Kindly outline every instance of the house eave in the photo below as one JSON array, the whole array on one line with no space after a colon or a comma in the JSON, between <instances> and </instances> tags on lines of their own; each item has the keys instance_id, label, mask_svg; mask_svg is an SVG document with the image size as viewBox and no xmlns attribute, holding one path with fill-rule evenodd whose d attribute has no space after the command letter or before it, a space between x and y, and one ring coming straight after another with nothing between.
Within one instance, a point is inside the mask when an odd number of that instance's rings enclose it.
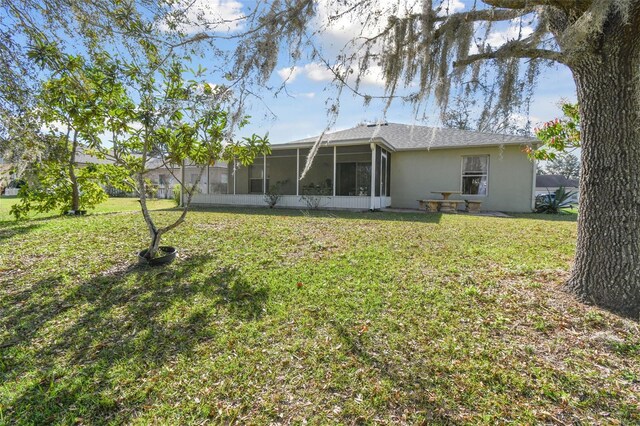
<instances>
[{"instance_id":1,"label":"house eave","mask_svg":"<svg viewBox=\"0 0 640 426\"><path fill-rule=\"evenodd\" d=\"M388 151L394 152L397 150L390 145L387 141L379 137L371 139L352 139L330 140L332 141L324 140L321 143L321 147L346 146L368 145L373 142L381 146ZM316 142L291 142L293 143L275 144L270 146L272 150L302 149L311 148Z\"/></svg>"},{"instance_id":2,"label":"house eave","mask_svg":"<svg viewBox=\"0 0 640 426\"><path fill-rule=\"evenodd\" d=\"M506 142L504 143L481 144L465 145L444 145L425 147L418 147L400 148L396 148L395 151L400 152L425 151L434 150L464 149L490 148L494 148L504 146L517 146L524 147L529 145L527 143L519 142Z\"/></svg>"}]
</instances>

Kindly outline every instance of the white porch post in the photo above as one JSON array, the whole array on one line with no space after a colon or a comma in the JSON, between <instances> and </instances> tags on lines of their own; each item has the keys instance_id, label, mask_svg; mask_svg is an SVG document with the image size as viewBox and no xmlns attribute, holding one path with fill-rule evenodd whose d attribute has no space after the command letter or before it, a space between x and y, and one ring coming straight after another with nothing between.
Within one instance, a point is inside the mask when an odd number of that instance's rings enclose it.
<instances>
[{"instance_id":1,"label":"white porch post","mask_svg":"<svg viewBox=\"0 0 640 426\"><path fill-rule=\"evenodd\" d=\"M371 151L371 179L370 190L371 194L370 201L370 210L375 210L375 181L376 163L375 159L376 151L376 143L370 143Z\"/></svg>"},{"instance_id":2,"label":"white porch post","mask_svg":"<svg viewBox=\"0 0 640 426\"><path fill-rule=\"evenodd\" d=\"M300 175L299 166L299 148L297 148L296 151L296 196L299 196L299 179Z\"/></svg>"},{"instance_id":3,"label":"white porch post","mask_svg":"<svg viewBox=\"0 0 640 426\"><path fill-rule=\"evenodd\" d=\"M266 154L263 154L263 194L266 194L266 170L267 172Z\"/></svg>"},{"instance_id":4,"label":"white porch post","mask_svg":"<svg viewBox=\"0 0 640 426\"><path fill-rule=\"evenodd\" d=\"M236 165L236 160L234 157L233 164L233 194L236 195L236 170L237 172Z\"/></svg>"},{"instance_id":5,"label":"white porch post","mask_svg":"<svg viewBox=\"0 0 640 426\"><path fill-rule=\"evenodd\" d=\"M532 189L531 206L532 210L535 210L536 190L536 184L537 168L538 164L536 159L535 158L532 162Z\"/></svg>"},{"instance_id":6,"label":"white porch post","mask_svg":"<svg viewBox=\"0 0 640 426\"><path fill-rule=\"evenodd\" d=\"M332 193L335 198L336 194L336 154L337 148L338 147L334 146L333 153L333 178L332 183L333 189L333 193Z\"/></svg>"},{"instance_id":7,"label":"white porch post","mask_svg":"<svg viewBox=\"0 0 640 426\"><path fill-rule=\"evenodd\" d=\"M207 189L206 194L209 195L210 193L210 166L211 165L207 164L207 181L206 186L207 184Z\"/></svg>"}]
</instances>

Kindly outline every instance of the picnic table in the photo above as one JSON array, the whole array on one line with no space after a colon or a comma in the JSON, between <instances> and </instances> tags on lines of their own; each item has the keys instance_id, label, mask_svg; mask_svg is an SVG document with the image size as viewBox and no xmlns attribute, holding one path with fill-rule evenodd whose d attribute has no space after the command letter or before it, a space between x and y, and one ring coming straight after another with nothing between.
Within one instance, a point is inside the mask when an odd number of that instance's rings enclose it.
<instances>
[{"instance_id":1,"label":"picnic table","mask_svg":"<svg viewBox=\"0 0 640 426\"><path fill-rule=\"evenodd\" d=\"M430 193L437 194L441 194L443 200L448 200L450 195L455 194L461 194L461 191L433 191Z\"/></svg>"},{"instance_id":2,"label":"picnic table","mask_svg":"<svg viewBox=\"0 0 640 426\"><path fill-rule=\"evenodd\" d=\"M466 211L470 213L476 213L480 212L482 201L473 199L463 200L450 199L449 197L454 194L463 194L459 191L432 191L432 193L441 195L442 199L424 199L418 200L421 209L424 209L429 212L439 212L454 213L458 211L458 205L463 203L466 204Z\"/></svg>"},{"instance_id":3,"label":"picnic table","mask_svg":"<svg viewBox=\"0 0 640 426\"><path fill-rule=\"evenodd\" d=\"M418 200L420 204L420 208L426 208L427 211L434 212L440 212L455 213L457 210L457 204L466 202L463 200L450 200L449 197L453 194L461 194L461 191L432 191L432 193L437 194L441 194L442 198L440 199L436 199Z\"/></svg>"}]
</instances>

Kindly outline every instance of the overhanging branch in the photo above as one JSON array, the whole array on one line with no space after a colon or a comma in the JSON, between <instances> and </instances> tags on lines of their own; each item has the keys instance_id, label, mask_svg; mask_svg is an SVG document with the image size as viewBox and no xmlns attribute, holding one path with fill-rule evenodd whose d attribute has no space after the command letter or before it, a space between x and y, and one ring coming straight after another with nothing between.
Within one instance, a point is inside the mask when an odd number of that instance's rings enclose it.
<instances>
[{"instance_id":1,"label":"overhanging branch","mask_svg":"<svg viewBox=\"0 0 640 426\"><path fill-rule=\"evenodd\" d=\"M553 50L537 48L533 46L517 41L513 41L507 43L495 51L479 53L467 57L458 61L454 62L453 67L462 67L478 61L492 59L522 58L537 59L545 59L554 61L559 63L566 64L566 58L559 52Z\"/></svg>"},{"instance_id":2,"label":"overhanging branch","mask_svg":"<svg viewBox=\"0 0 640 426\"><path fill-rule=\"evenodd\" d=\"M564 9L573 8L578 8L582 10L587 10L592 2L591 0L511 0L483 0L483 2L490 6L511 9L517 9L528 8L536 6L552 6Z\"/></svg>"},{"instance_id":3,"label":"overhanging branch","mask_svg":"<svg viewBox=\"0 0 640 426\"><path fill-rule=\"evenodd\" d=\"M439 16L435 18L435 22L440 22L454 20L464 21L468 22L483 21L505 21L515 19L536 11L533 7L524 7L526 8L514 9L492 9L472 10L465 12L454 13L454 14L443 16Z\"/></svg>"}]
</instances>

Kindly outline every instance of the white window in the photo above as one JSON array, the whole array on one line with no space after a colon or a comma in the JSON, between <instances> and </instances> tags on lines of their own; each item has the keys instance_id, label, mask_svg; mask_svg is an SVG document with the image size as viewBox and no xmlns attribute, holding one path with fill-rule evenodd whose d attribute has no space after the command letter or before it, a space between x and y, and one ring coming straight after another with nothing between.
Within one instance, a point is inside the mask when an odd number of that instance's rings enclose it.
<instances>
[{"instance_id":1,"label":"white window","mask_svg":"<svg viewBox=\"0 0 640 426\"><path fill-rule=\"evenodd\" d=\"M484 155L480 156L466 156L462 157L462 194L473 195L487 195L488 191L488 179L489 157L488 155Z\"/></svg>"}]
</instances>

